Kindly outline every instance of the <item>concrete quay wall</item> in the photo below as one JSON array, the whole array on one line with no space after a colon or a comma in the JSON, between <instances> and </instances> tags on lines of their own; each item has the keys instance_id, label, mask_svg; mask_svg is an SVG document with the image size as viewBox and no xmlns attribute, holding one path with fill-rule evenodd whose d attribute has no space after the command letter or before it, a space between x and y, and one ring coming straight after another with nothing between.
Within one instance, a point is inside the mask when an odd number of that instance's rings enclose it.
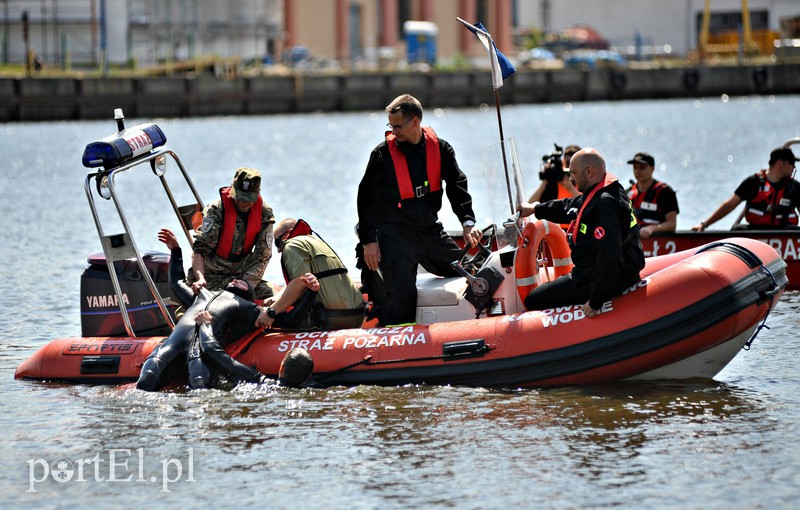
<instances>
[{"instance_id":1,"label":"concrete quay wall","mask_svg":"<svg viewBox=\"0 0 800 510\"><path fill-rule=\"evenodd\" d=\"M112 118L114 108L122 108L127 118L180 117L335 111L381 110L397 95L408 92L419 98L426 107L469 107L494 102L490 73L482 70L465 72L351 74L347 75L305 75L248 77L221 79L211 77L175 78L0 78L0 122L105 119ZM610 69L520 70L507 80L500 92L502 104L512 104L716 96L720 95L783 94L800 94L800 64L782 64L766 66L725 66L646 69Z\"/></svg>"}]
</instances>

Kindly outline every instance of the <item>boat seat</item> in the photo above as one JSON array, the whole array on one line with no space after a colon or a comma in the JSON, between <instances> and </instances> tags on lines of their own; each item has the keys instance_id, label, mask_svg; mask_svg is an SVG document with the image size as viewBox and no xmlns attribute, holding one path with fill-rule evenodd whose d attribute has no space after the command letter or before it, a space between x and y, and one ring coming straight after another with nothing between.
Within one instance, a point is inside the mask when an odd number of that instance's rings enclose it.
<instances>
[{"instance_id":1,"label":"boat seat","mask_svg":"<svg viewBox=\"0 0 800 510\"><path fill-rule=\"evenodd\" d=\"M454 306L458 305L459 301L466 293L468 286L466 279L462 277L440 277L427 273L418 274L417 281L417 307L448 306Z\"/></svg>"}]
</instances>

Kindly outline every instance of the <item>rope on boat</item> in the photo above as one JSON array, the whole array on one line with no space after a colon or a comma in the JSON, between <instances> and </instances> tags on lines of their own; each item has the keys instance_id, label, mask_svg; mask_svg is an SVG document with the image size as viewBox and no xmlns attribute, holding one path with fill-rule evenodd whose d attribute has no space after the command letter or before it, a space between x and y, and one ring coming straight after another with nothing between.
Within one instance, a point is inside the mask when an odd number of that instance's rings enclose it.
<instances>
[{"instance_id":1,"label":"rope on boat","mask_svg":"<svg viewBox=\"0 0 800 510\"><path fill-rule=\"evenodd\" d=\"M362 360L340 368L331 372L314 377L314 380L317 381L328 378L360 365L365 364L369 364L372 357L372 355L366 355Z\"/></svg>"},{"instance_id":2,"label":"rope on boat","mask_svg":"<svg viewBox=\"0 0 800 510\"><path fill-rule=\"evenodd\" d=\"M751 346L759 332L764 328L771 329L766 325L766 321L773 307L773 296L778 292L779 287L773 273L765 266L763 261L751 251L746 248L727 241L720 241L707 245L696 253L712 249L721 249L733 254L748 265L748 267L753 268L759 267L770 276L773 285L771 289L759 294L762 298L770 302L769 307L762 321L754 331L749 340L743 345L742 349L746 351L750 350Z\"/></svg>"},{"instance_id":3,"label":"rope on boat","mask_svg":"<svg viewBox=\"0 0 800 510\"><path fill-rule=\"evenodd\" d=\"M483 345L473 350L461 352L423 357L413 358L399 359L372 361L366 361L362 364L371 365L376 365L398 363L435 360L440 359L455 360L453 359L471 357L483 354L491 350L493 346Z\"/></svg>"},{"instance_id":4,"label":"rope on boat","mask_svg":"<svg viewBox=\"0 0 800 510\"><path fill-rule=\"evenodd\" d=\"M756 328L748 341L744 345L742 349L746 351L750 350L751 346L759 332L763 329L772 329L766 325L766 321L773 308L773 300L769 299L770 305L761 323ZM766 267L762 261L759 265L771 278L773 286L770 293L773 293L779 289L777 282L773 273Z\"/></svg>"}]
</instances>

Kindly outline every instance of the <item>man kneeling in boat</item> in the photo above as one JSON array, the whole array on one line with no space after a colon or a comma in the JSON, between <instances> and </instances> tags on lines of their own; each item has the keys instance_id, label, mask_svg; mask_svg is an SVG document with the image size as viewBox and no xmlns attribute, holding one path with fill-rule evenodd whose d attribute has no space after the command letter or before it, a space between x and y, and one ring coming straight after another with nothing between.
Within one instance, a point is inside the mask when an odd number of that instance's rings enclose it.
<instances>
[{"instance_id":1,"label":"man kneeling in boat","mask_svg":"<svg viewBox=\"0 0 800 510\"><path fill-rule=\"evenodd\" d=\"M362 293L347 273L347 269L339 257L327 243L313 231L308 223L301 219L286 218L277 223L275 230L275 246L281 254L281 264L285 279L290 282L301 275L312 273L319 281L319 291L316 295L314 309L296 328L301 330L316 329L332 330L337 329L360 328L364 320L365 305ZM269 307L266 314L259 318L258 325L271 328L274 311Z\"/></svg>"},{"instance_id":2,"label":"man kneeling in boat","mask_svg":"<svg viewBox=\"0 0 800 510\"><path fill-rule=\"evenodd\" d=\"M644 268L644 253L639 237L639 227L626 191L615 176L606 172L605 161L594 149L588 148L577 151L570 163L571 179L582 195L543 203L522 203L518 208L521 218L534 214L538 219L570 224L567 235L574 267L571 273L534 288L524 300L527 310L539 310L562 306L583 304L583 311L587 317L594 317L606 301L620 294L627 288L640 280L639 272Z\"/></svg>"},{"instance_id":3,"label":"man kneeling in boat","mask_svg":"<svg viewBox=\"0 0 800 510\"><path fill-rule=\"evenodd\" d=\"M153 352L144 363L136 388L154 392L177 376L176 370L183 371L188 365L190 386L194 388L207 387L212 374L204 362L208 361L224 375L236 381L261 382L265 378L259 372L236 361L225 352L223 347L229 342L254 331L257 327L256 320L265 311L253 301L254 295L252 286L246 280L234 280L222 291L212 292L202 287L195 296L193 289L183 278L183 262L181 249L174 234L163 228L159 233L159 239L171 249L171 255L168 278L175 295L187 309L171 333ZM309 274L294 279L272 305L272 309L276 311L275 327L288 327L295 324L311 310L319 283L313 275ZM185 360L186 366L178 365L177 360ZM294 307L291 312L286 311L293 303Z\"/></svg>"},{"instance_id":4,"label":"man kneeling in boat","mask_svg":"<svg viewBox=\"0 0 800 510\"><path fill-rule=\"evenodd\" d=\"M230 185L219 190L220 197L208 204L203 212L201 225L195 231L191 268L186 278L196 293L201 288L207 287L213 291L221 290L234 279L243 279L250 282L258 299L266 299L274 295L274 287L268 282L261 279L272 255L272 232L275 219L272 209L263 199L260 193L261 175L259 171L251 168L238 168Z\"/></svg>"}]
</instances>

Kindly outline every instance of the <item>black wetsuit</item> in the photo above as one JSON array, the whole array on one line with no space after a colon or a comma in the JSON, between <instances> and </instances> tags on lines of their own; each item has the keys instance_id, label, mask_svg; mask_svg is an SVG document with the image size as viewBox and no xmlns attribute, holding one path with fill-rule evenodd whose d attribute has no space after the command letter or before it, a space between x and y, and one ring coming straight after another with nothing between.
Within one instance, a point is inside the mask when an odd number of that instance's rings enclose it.
<instances>
[{"instance_id":1,"label":"black wetsuit","mask_svg":"<svg viewBox=\"0 0 800 510\"><path fill-rule=\"evenodd\" d=\"M137 384L137 388L148 391L156 391L172 380L185 372L186 365L177 361L184 361L196 333L195 315L204 309L214 294L206 289L202 289L196 296L183 279L183 268L182 253L179 248L172 251L169 268L169 282L176 297L186 309L184 314L168 337L154 349L143 365Z\"/></svg>"},{"instance_id":2,"label":"black wetsuit","mask_svg":"<svg viewBox=\"0 0 800 510\"><path fill-rule=\"evenodd\" d=\"M209 366L235 381L259 382L262 378L259 372L238 362L224 351L225 345L255 330L255 322L260 312L256 303L225 290L213 293L204 288L196 296L183 278L183 264L181 248L172 249L169 270L169 281L175 296L188 308L169 336L151 354L143 365L137 385L142 390L155 391L186 370L188 365L189 384L193 388L204 388L208 386L212 375ZM291 311L278 314L273 324L276 329L291 329L300 324L308 314L313 305L316 292L308 290ZM212 324L199 326L195 322L196 313L208 310L213 318ZM186 365L177 363L180 359L185 359Z\"/></svg>"},{"instance_id":3,"label":"black wetsuit","mask_svg":"<svg viewBox=\"0 0 800 510\"><path fill-rule=\"evenodd\" d=\"M213 319L210 324L204 324L198 327L199 352L190 348L189 359L189 380L191 388L203 388L209 385L211 374L208 365L217 370L235 383L242 382L261 382L264 378L258 371L235 360L225 350L226 345L256 330L255 323L260 313L258 306L253 302L227 291L222 291L208 301L205 309L211 313ZM277 329L297 329L305 321L315 301L316 292L307 290L290 311L277 314L272 326Z\"/></svg>"}]
</instances>

